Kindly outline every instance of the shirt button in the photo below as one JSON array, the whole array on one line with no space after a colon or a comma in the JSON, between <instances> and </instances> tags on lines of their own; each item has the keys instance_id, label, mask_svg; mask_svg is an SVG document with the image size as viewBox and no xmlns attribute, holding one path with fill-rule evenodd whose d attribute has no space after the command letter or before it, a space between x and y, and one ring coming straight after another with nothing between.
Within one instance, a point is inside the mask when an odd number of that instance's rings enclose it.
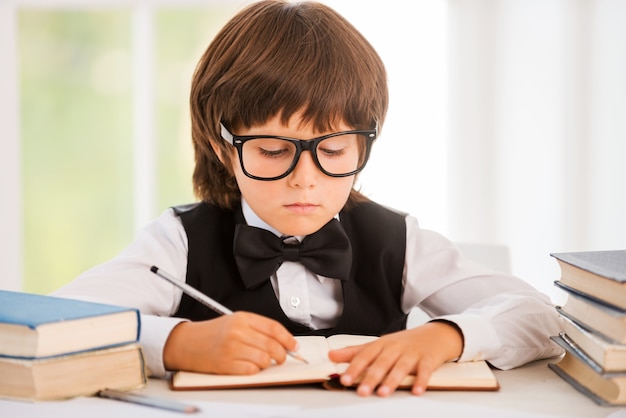
<instances>
[{"instance_id":1,"label":"shirt button","mask_svg":"<svg viewBox=\"0 0 626 418\"><path fill-rule=\"evenodd\" d=\"M301 301L299 297L295 296L292 296L290 299L290 303L293 308L297 308L299 305Z\"/></svg>"}]
</instances>

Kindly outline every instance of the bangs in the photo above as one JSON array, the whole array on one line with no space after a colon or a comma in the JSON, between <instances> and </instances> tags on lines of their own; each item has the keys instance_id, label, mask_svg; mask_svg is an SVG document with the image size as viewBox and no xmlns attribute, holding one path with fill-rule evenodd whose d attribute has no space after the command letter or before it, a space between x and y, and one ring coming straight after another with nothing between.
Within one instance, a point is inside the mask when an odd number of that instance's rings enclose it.
<instances>
[{"instance_id":1,"label":"bangs","mask_svg":"<svg viewBox=\"0 0 626 418\"><path fill-rule=\"evenodd\" d=\"M225 99L222 118L234 129L262 124L272 117L279 115L285 124L297 112L301 112L303 124L310 124L320 132L332 130L341 120L356 129L371 128L378 120L382 121L386 112L387 98L386 74L382 62L369 43L341 16L333 12L331 21L327 10L321 13L317 4L282 4L280 13L273 12L262 27L257 24L254 31L243 31L248 39L239 39L235 42L245 42L246 47L232 60L228 73L221 81L217 96Z\"/></svg>"},{"instance_id":2,"label":"bangs","mask_svg":"<svg viewBox=\"0 0 626 418\"><path fill-rule=\"evenodd\" d=\"M232 155L232 148L221 138L220 121L229 129L249 128L265 124L269 120L277 116L285 126L296 113L301 119L301 123L321 133L335 131L341 122L355 129L382 129L388 105L388 94L385 68L379 56L358 30L328 6L314 2L292 3L280 0L255 2L243 9L226 24L210 44L196 67L192 81L190 99L192 135L196 162L193 177L195 194L203 200L216 203L221 207L230 208L240 199L240 192L235 178L231 159L219 157ZM353 189L345 207L367 199Z\"/></svg>"}]
</instances>

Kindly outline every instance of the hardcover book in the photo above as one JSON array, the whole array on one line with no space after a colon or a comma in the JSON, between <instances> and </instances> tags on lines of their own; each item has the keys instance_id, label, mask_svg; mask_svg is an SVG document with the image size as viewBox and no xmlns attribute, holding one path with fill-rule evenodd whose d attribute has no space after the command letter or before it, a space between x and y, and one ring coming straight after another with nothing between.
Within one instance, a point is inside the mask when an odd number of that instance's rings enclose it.
<instances>
[{"instance_id":1,"label":"hardcover book","mask_svg":"<svg viewBox=\"0 0 626 418\"><path fill-rule=\"evenodd\" d=\"M626 309L626 250L612 250L608 251L596 251L556 253L549 254L558 260L561 270L561 276L560 283L604 302L622 309Z\"/></svg>"},{"instance_id":2,"label":"hardcover book","mask_svg":"<svg viewBox=\"0 0 626 418\"><path fill-rule=\"evenodd\" d=\"M131 343L138 340L140 329L140 321L139 312L135 309L50 296L0 290L0 357L33 358L42 358Z\"/></svg>"},{"instance_id":3,"label":"hardcover book","mask_svg":"<svg viewBox=\"0 0 626 418\"><path fill-rule=\"evenodd\" d=\"M616 343L607 339L593 330L585 327L563 316L563 329L564 333L561 336L566 342L577 347L596 364L601 372L626 372L626 345Z\"/></svg>"},{"instance_id":4,"label":"hardcover book","mask_svg":"<svg viewBox=\"0 0 626 418\"><path fill-rule=\"evenodd\" d=\"M143 354L139 344L133 343L99 350L85 351L74 354L36 359L0 358L0 397L33 401L52 400L93 395L104 389L130 390L143 387L146 383L146 374Z\"/></svg>"},{"instance_id":5,"label":"hardcover book","mask_svg":"<svg viewBox=\"0 0 626 418\"><path fill-rule=\"evenodd\" d=\"M620 344L626 344L626 311L607 305L586 297L576 292L568 292L568 296L566 302L561 306L555 307L561 315L582 325L589 329L593 329L596 333L601 334L604 338Z\"/></svg>"},{"instance_id":6,"label":"hardcover book","mask_svg":"<svg viewBox=\"0 0 626 418\"><path fill-rule=\"evenodd\" d=\"M626 373L603 373L598 371L586 358L566 344L561 344L566 350L564 357L557 363L552 363L548 366L576 389L596 402L601 405L626 405Z\"/></svg>"}]
</instances>

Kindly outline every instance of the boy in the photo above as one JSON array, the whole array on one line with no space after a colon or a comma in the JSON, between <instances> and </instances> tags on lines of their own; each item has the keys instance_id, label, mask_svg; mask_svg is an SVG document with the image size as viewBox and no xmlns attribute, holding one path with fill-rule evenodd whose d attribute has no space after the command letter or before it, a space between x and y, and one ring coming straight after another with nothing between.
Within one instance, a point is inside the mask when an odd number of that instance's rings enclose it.
<instances>
[{"instance_id":1,"label":"boy","mask_svg":"<svg viewBox=\"0 0 626 418\"><path fill-rule=\"evenodd\" d=\"M547 298L522 281L464 260L452 243L436 233L420 229L414 217L387 209L367 199L353 188L356 176L367 162L372 145L383 126L388 101L385 69L378 55L360 33L332 9L312 2L263 1L250 5L229 21L209 46L196 68L191 89L192 136L195 152L194 189L202 203L172 208L143 230L134 243L113 260L91 270L57 292L59 296L76 297L138 307L142 312L142 340L151 372L157 376L176 369L215 373L250 374L285 360L286 352L298 349L293 335L346 333L381 335L374 343L330 352L331 360L351 363L340 379L346 386L363 376L357 390L360 395L390 396L407 373L418 375L412 393L422 394L433 371L446 361L489 360L495 367L508 368L561 352L547 337L559 333L559 318ZM148 268L155 264L237 312L221 317L153 275ZM407 313L418 305L432 316L432 321L413 329L405 329ZM310 254L328 259L303 258Z\"/></svg>"}]
</instances>

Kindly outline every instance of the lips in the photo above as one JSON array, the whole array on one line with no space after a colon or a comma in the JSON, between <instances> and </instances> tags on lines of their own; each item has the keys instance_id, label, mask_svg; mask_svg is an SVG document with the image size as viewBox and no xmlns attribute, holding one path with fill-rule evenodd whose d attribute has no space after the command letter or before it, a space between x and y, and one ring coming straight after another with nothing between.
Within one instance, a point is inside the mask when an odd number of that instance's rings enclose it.
<instances>
[{"instance_id":1,"label":"lips","mask_svg":"<svg viewBox=\"0 0 626 418\"><path fill-rule=\"evenodd\" d=\"M285 205L285 209L286 208L290 211L297 213L306 214L311 213L317 209L320 206L315 204L309 203L291 203L293 204L289 204Z\"/></svg>"}]
</instances>

